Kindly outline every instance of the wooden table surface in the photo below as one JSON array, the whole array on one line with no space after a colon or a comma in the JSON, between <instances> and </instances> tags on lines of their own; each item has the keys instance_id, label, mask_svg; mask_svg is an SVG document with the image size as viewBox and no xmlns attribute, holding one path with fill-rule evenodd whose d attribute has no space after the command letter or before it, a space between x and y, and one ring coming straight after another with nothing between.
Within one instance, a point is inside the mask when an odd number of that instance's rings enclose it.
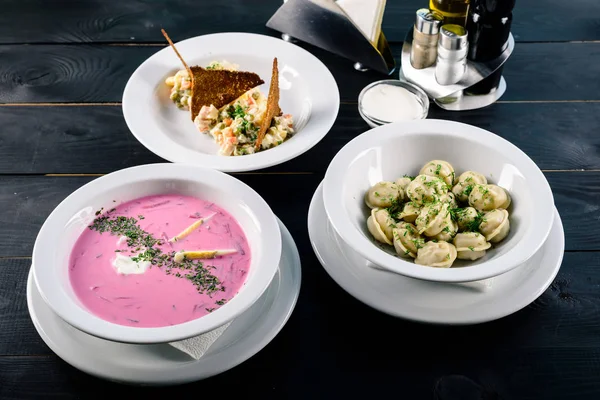
<instances>
[{"instance_id":1,"label":"wooden table surface","mask_svg":"<svg viewBox=\"0 0 600 400\"><path fill-rule=\"evenodd\" d=\"M512 29L517 45L503 72L509 87L500 102L484 109L459 113L447 112L432 106L429 117L461 121L493 131L520 147L543 169L551 185L565 227L566 253L558 277L545 293L527 308L501 320L476 326L454 327L424 325L393 318L363 305L338 287L321 267L310 246L306 224L308 204L333 155L352 138L368 129L356 110L359 90L382 75L354 71L351 61L303 44L331 70L340 88L342 102L336 124L323 141L302 156L267 170L234 175L259 191L293 234L301 255L304 281L297 306L286 327L263 351L229 372L201 382L168 389L138 388L111 383L88 376L62 361L45 345L33 327L27 309L25 289L36 232L53 208L75 189L101 175L127 167L163 161L140 145L126 128L121 109L122 92L129 76L145 59L165 46L159 29L164 27L175 41L207 33L241 31L280 36L264 25L282 1L202 0L94 0L68 1L4 0L0 14L0 299L0 399L85 398L158 394L171 397L227 398L232 394L265 398L532 399L600 399L600 2L593 0L518 0ZM398 61L403 37L412 22L415 9L428 5L426 0L388 0L383 29Z\"/></svg>"}]
</instances>

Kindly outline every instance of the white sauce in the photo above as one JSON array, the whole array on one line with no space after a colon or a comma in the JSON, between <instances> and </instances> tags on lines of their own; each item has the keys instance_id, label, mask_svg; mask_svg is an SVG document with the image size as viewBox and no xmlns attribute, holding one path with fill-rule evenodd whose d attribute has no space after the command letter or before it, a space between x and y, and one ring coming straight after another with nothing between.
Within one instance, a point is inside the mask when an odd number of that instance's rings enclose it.
<instances>
[{"instance_id":1,"label":"white sauce","mask_svg":"<svg viewBox=\"0 0 600 400\"><path fill-rule=\"evenodd\" d=\"M131 257L121 255L118 252L115 258L112 263L113 266L119 274L129 275L130 274L144 274L151 264L149 261L143 261L137 262L133 261Z\"/></svg>"},{"instance_id":2,"label":"white sauce","mask_svg":"<svg viewBox=\"0 0 600 400\"><path fill-rule=\"evenodd\" d=\"M120 274L128 275L131 274L144 274L151 264L149 261L138 261L140 262L133 261L131 257L116 253L116 255L112 262L112 264L116 271ZM128 240L126 236L120 236L117 242L117 248Z\"/></svg>"},{"instance_id":3,"label":"white sauce","mask_svg":"<svg viewBox=\"0 0 600 400\"><path fill-rule=\"evenodd\" d=\"M419 102L416 96L405 88L388 84L381 84L373 87L364 93L361 105L363 112L370 117L387 122L392 122L412 120L420 118L423 111L422 106Z\"/></svg>"}]
</instances>

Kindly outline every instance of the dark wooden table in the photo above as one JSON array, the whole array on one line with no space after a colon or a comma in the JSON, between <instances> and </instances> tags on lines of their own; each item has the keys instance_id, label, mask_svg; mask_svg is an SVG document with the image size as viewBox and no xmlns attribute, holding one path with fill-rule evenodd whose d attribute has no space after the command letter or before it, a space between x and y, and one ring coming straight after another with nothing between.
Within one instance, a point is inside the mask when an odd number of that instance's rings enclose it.
<instances>
[{"instance_id":1,"label":"dark wooden table","mask_svg":"<svg viewBox=\"0 0 600 400\"><path fill-rule=\"evenodd\" d=\"M332 157L345 143L368 128L358 114L356 102L359 89L382 76L354 71L352 62L303 44L329 67L339 84L342 102L337 122L324 140L303 156L267 170L234 175L259 191L291 231L300 250L303 266L303 285L297 307L285 328L263 351L229 372L202 382L168 389L135 388L106 382L77 371L54 355L37 334L27 312L25 292L31 252L38 229L52 209L75 189L98 176L126 167L163 161L136 142L123 121L120 101L125 83L137 66L165 45L159 29L164 26L175 41L211 32L242 31L278 36L263 25L282 1L202 0L100 0L71 1L3 0L0 13L0 399L85 398L158 394L172 398L227 398L226 393L259 398L536 399L600 399L600 3L596 0L518 0L512 29L517 45L504 71L509 88L499 103L484 109L460 113L445 112L433 106L429 117L461 121L493 131L520 147L543 169L551 185L565 227L566 251L561 270L553 285L531 305L513 315L494 322L468 327L431 326L408 322L376 312L348 295L329 278L312 252L305 223L310 199ZM410 26L415 10L427 4L426 0L389 0L383 28L398 60L405 30Z\"/></svg>"}]
</instances>

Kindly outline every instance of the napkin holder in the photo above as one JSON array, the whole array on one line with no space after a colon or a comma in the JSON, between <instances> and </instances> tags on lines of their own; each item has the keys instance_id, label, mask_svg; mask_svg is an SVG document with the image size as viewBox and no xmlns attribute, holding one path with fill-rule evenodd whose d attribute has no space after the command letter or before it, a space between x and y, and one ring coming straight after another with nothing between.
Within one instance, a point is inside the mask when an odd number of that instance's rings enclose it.
<instances>
[{"instance_id":1,"label":"napkin holder","mask_svg":"<svg viewBox=\"0 0 600 400\"><path fill-rule=\"evenodd\" d=\"M486 94L478 95L467 94L463 91L489 76L504 64L514 50L515 42L511 33L500 56L487 62L475 62L467 59L467 67L462 79L458 83L450 85L439 85L435 77L435 65L422 69L416 69L412 67L410 59L413 37L413 29L411 28L408 33L403 44L401 59L401 70L399 76L400 80L405 80L418 86L442 109L456 111L471 110L485 107L497 101L504 93L506 89L506 82L502 76L498 87Z\"/></svg>"},{"instance_id":2,"label":"napkin holder","mask_svg":"<svg viewBox=\"0 0 600 400\"><path fill-rule=\"evenodd\" d=\"M283 4L268 21L266 26L282 33L282 38L289 41L295 38L351 60L355 61L354 67L358 70L363 71L370 69L389 75L395 70L396 64L386 39L382 31L379 35L376 45L372 44L342 9L333 0L287 0Z\"/></svg>"}]
</instances>

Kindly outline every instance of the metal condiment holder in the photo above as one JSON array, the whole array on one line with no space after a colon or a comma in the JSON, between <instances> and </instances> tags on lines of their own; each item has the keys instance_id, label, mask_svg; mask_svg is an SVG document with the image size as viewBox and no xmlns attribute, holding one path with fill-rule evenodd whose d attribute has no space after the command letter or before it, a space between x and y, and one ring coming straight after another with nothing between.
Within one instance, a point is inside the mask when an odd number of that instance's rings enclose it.
<instances>
[{"instance_id":1,"label":"metal condiment holder","mask_svg":"<svg viewBox=\"0 0 600 400\"><path fill-rule=\"evenodd\" d=\"M412 67L410 60L413 37L413 29L412 26L407 35L402 48L400 78L412 83L422 88L437 105L443 109L457 111L468 110L486 107L499 99L506 90L506 82L502 76L498 87L487 94L479 95L471 95L463 91L489 76L504 64L513 51L515 43L511 33L500 56L488 62L475 62L468 59L465 73L458 83L449 85L439 85L435 77L435 65L422 69L416 69Z\"/></svg>"},{"instance_id":2,"label":"metal condiment holder","mask_svg":"<svg viewBox=\"0 0 600 400\"><path fill-rule=\"evenodd\" d=\"M300 40L351 60L355 61L354 68L360 71L371 69L389 75L395 70L396 65L388 43L382 31L376 45L372 44L342 9L334 1L322 0L287 0L283 4L268 21L266 26L282 33L282 38L287 41Z\"/></svg>"}]
</instances>

